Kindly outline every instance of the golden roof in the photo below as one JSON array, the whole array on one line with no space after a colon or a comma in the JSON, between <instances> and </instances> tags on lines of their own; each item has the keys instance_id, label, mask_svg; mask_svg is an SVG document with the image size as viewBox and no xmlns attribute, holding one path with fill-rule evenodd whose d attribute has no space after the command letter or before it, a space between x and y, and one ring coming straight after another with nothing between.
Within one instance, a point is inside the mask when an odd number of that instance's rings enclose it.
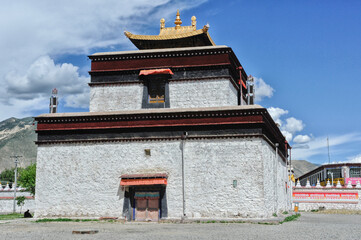
<instances>
[{"instance_id":1,"label":"golden roof","mask_svg":"<svg viewBox=\"0 0 361 240\"><path fill-rule=\"evenodd\" d=\"M202 46L215 46L215 44L208 33L209 25L205 25L202 29L196 29L196 18L194 15L191 19L191 26L181 26L182 22L180 18L179 9L177 13L174 27L165 27L165 20L163 17L160 21L160 31L159 35L138 35L125 31L124 34L140 49L167 48L179 47ZM177 40L170 43L169 40ZM160 43L157 41L165 41L164 43ZM155 40L158 43L154 43ZM191 41L192 43L188 42Z\"/></svg>"}]
</instances>

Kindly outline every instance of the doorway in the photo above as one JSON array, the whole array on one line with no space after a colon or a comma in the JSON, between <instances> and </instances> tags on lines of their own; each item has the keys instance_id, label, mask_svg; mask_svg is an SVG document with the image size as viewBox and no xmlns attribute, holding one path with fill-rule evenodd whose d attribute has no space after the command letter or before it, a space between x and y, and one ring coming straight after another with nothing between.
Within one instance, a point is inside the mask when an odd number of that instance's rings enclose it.
<instances>
[{"instance_id":1,"label":"doorway","mask_svg":"<svg viewBox=\"0 0 361 240\"><path fill-rule=\"evenodd\" d=\"M159 192L135 192L134 198L135 204L135 209L134 207L135 212L134 217L135 215L135 221L157 221L159 220L160 210L160 196Z\"/></svg>"}]
</instances>

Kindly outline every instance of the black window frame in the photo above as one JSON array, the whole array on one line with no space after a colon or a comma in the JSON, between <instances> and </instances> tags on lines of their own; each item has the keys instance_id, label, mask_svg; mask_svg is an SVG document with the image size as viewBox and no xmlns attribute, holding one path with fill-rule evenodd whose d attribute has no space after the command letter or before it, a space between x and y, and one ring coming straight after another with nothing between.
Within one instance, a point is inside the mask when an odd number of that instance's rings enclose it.
<instances>
[{"instance_id":1,"label":"black window frame","mask_svg":"<svg viewBox=\"0 0 361 240\"><path fill-rule=\"evenodd\" d=\"M172 76L168 74L157 74L153 75L141 76L141 80L143 80L144 84L143 89L142 108L170 108L169 89L169 80ZM158 84L163 85L160 87L164 89L164 102L158 102L152 103L150 100L150 90L152 86L151 85L154 84Z\"/></svg>"}]
</instances>

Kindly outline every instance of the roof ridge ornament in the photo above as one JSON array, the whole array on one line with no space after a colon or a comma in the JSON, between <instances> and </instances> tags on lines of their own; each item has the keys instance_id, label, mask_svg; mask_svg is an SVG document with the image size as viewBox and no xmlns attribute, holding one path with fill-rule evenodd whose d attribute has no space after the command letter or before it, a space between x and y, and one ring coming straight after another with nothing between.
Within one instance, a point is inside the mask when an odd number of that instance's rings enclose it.
<instances>
[{"instance_id":1,"label":"roof ridge ornament","mask_svg":"<svg viewBox=\"0 0 361 240\"><path fill-rule=\"evenodd\" d=\"M181 26L182 22L180 16L179 9L177 10L176 19L174 23L176 25L175 28L175 29L179 29Z\"/></svg>"},{"instance_id":2,"label":"roof ridge ornament","mask_svg":"<svg viewBox=\"0 0 361 240\"><path fill-rule=\"evenodd\" d=\"M160 20L160 29L164 29L165 27L165 19L163 18L161 19Z\"/></svg>"},{"instance_id":3,"label":"roof ridge ornament","mask_svg":"<svg viewBox=\"0 0 361 240\"><path fill-rule=\"evenodd\" d=\"M197 17L193 16L191 18L191 23L192 27L196 30L196 18Z\"/></svg>"}]
</instances>

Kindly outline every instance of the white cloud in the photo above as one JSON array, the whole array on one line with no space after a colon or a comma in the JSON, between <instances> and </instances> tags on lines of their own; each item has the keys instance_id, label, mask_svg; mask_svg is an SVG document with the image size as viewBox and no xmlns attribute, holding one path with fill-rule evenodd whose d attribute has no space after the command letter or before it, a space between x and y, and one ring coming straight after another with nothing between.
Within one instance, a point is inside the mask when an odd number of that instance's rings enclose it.
<instances>
[{"instance_id":1,"label":"white cloud","mask_svg":"<svg viewBox=\"0 0 361 240\"><path fill-rule=\"evenodd\" d=\"M327 136L323 136L321 137L313 138L306 144L310 147L306 150L299 148L292 150L293 159L308 159L314 156L321 155L325 156L322 158L326 159L328 154ZM351 133L347 134L335 136L329 136L329 147L331 150L331 159L333 154L343 153L346 151L344 146L347 144L361 142L361 133ZM344 159L339 159L342 160Z\"/></svg>"},{"instance_id":2,"label":"white cloud","mask_svg":"<svg viewBox=\"0 0 361 240\"><path fill-rule=\"evenodd\" d=\"M289 132L293 134L296 132L302 131L304 127L302 120L299 120L293 117L291 117L286 119L286 124L284 126L284 130Z\"/></svg>"},{"instance_id":3,"label":"white cloud","mask_svg":"<svg viewBox=\"0 0 361 240\"><path fill-rule=\"evenodd\" d=\"M62 64L55 64L53 60L48 56L43 56L38 59L32 64L30 66L25 75L20 75L14 72L9 73L5 77L5 84L6 94L0 97L3 103L16 107L25 114L29 114L32 110L38 110L47 109L50 95L53 88L57 88L59 92L59 96L64 101L66 106L87 108L89 104L88 95L89 89L87 84L90 78L79 76L78 67L66 63Z\"/></svg>"},{"instance_id":4,"label":"white cloud","mask_svg":"<svg viewBox=\"0 0 361 240\"><path fill-rule=\"evenodd\" d=\"M295 133L303 130L304 126L305 126L302 121L293 117L290 117L284 120L283 117L288 114L288 111L277 107L271 107L267 109L269 110L268 111L275 122L279 124L281 132L285 137L288 142L291 142Z\"/></svg>"},{"instance_id":5,"label":"white cloud","mask_svg":"<svg viewBox=\"0 0 361 240\"><path fill-rule=\"evenodd\" d=\"M84 92L79 94L75 94L69 95L69 96L65 98L65 102L66 100L65 106L69 107L78 108L88 108L89 106L89 91L84 91Z\"/></svg>"},{"instance_id":6,"label":"white cloud","mask_svg":"<svg viewBox=\"0 0 361 240\"><path fill-rule=\"evenodd\" d=\"M357 155L352 157L347 160L347 162L352 163L361 163L361 154L359 154Z\"/></svg>"},{"instance_id":7,"label":"white cloud","mask_svg":"<svg viewBox=\"0 0 361 240\"><path fill-rule=\"evenodd\" d=\"M284 136L288 142L291 142L293 137L293 134L285 130L280 129L282 130L281 131Z\"/></svg>"},{"instance_id":8,"label":"white cloud","mask_svg":"<svg viewBox=\"0 0 361 240\"><path fill-rule=\"evenodd\" d=\"M281 126L282 126L282 122L283 123L281 119L282 116L288 114L288 111L277 107L271 107L267 109L269 113L275 122L279 124Z\"/></svg>"},{"instance_id":9,"label":"white cloud","mask_svg":"<svg viewBox=\"0 0 361 240\"><path fill-rule=\"evenodd\" d=\"M9 1L1 5L0 16L4 20L0 22L0 67L0 81L3 85L0 89L0 120L9 117L23 117L38 106L30 104L38 101L46 95L50 95L49 88L60 86L59 93L64 95L67 107L85 106L87 93L81 86L88 77L79 76L77 67L66 63L54 66L53 60L66 54L85 55L90 53L94 48L105 47L121 50L121 46L135 49L123 34L123 30L146 34L153 34L158 25L160 17L166 18L166 25L170 26L178 7L182 11L195 7L205 2L205 0L197 1L185 0L181 1L159 0L148 1L144 0L124 1L115 0L103 1L72 0L54 1L36 0L38 1L17 0L19 1ZM48 100L45 103L47 109Z\"/></svg>"},{"instance_id":10,"label":"white cloud","mask_svg":"<svg viewBox=\"0 0 361 240\"><path fill-rule=\"evenodd\" d=\"M87 85L89 78L79 76L78 67L72 65L67 63L56 65L52 59L48 56L43 56L38 59L32 64L30 66L25 75L19 75L13 71L5 76L6 89L11 99L11 97L19 99L32 99L36 96L45 94L49 96L52 88L56 87L59 90L61 94L77 94L82 92Z\"/></svg>"},{"instance_id":11,"label":"white cloud","mask_svg":"<svg viewBox=\"0 0 361 240\"><path fill-rule=\"evenodd\" d=\"M263 100L262 99L266 97L271 98L273 95L274 90L271 86L264 82L265 81L261 78L254 77L255 96L255 102L259 102Z\"/></svg>"},{"instance_id":12,"label":"white cloud","mask_svg":"<svg viewBox=\"0 0 361 240\"><path fill-rule=\"evenodd\" d=\"M298 135L293 139L293 143L294 142L298 144L303 144L309 142L311 139L311 137L307 135Z\"/></svg>"}]
</instances>

